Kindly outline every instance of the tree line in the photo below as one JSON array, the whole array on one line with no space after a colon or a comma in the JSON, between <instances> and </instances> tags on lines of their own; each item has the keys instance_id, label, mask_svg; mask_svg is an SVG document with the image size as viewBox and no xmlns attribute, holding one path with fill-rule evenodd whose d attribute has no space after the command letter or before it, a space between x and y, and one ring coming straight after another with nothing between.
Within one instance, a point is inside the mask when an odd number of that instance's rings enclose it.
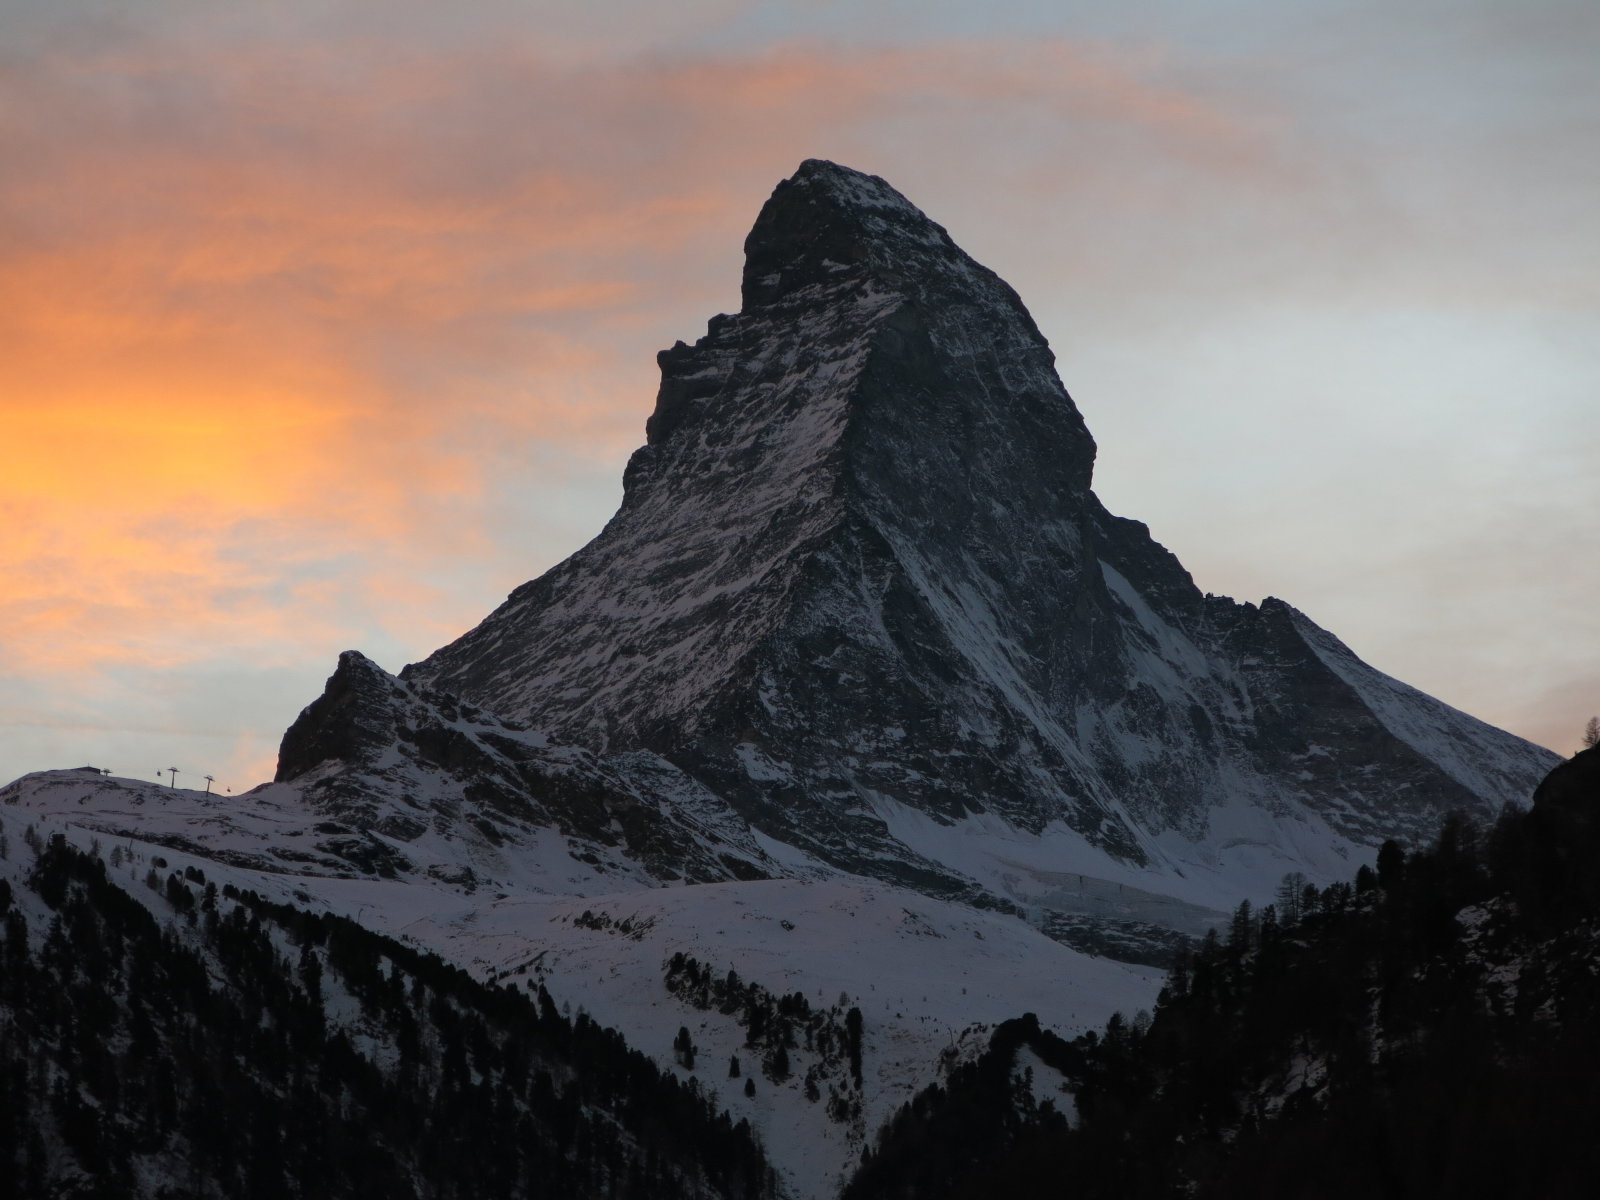
<instances>
[{"instance_id":1,"label":"tree line","mask_svg":"<svg viewBox=\"0 0 1600 1200\"><path fill-rule=\"evenodd\" d=\"M1104 1029L1063 1042L1027 1018L1000 1026L985 1056L919 1096L886 1127L846 1193L848 1200L987 1196L1105 1198L1493 1197L1534 1200L1590 1195L1600 1172L1600 1017L1600 749L1590 749L1551 773L1529 809L1509 807L1491 824L1449 816L1430 846L1412 853L1392 841L1350 881L1319 889L1292 878L1259 910L1245 904L1172 969L1152 1013L1114 1016ZM1014 1064L1021 1045L1061 1074L1068 1088L1057 1104L1035 1105Z\"/></svg>"}]
</instances>

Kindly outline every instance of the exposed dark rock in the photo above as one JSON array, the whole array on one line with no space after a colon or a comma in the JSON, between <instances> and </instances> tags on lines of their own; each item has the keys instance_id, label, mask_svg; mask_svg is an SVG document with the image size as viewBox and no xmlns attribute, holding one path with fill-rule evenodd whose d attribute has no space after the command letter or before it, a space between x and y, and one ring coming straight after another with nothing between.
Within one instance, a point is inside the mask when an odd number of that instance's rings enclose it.
<instances>
[{"instance_id":1,"label":"exposed dark rock","mask_svg":"<svg viewBox=\"0 0 1600 1200\"><path fill-rule=\"evenodd\" d=\"M381 755L396 739L394 713L381 669L356 650L341 653L336 670L328 680L322 695L305 708L286 732L280 746L276 781L293 779L328 761L348 761Z\"/></svg>"},{"instance_id":2,"label":"exposed dark rock","mask_svg":"<svg viewBox=\"0 0 1600 1200\"><path fill-rule=\"evenodd\" d=\"M767 877L769 865L741 819L668 763L645 753L603 761L581 748L552 746L545 736L519 729L448 695L398 680L355 651L343 653L322 697L306 708L284 737L277 780L294 783L318 811L333 819L316 824L317 834L362 835L325 837L315 848L364 873L391 877L418 869L409 856L389 842L416 843L432 830L447 841L465 841L478 866L473 880L505 873L507 859L530 846L542 830L553 829L569 840L580 861L617 870L640 870L657 879L705 881ZM307 863L317 858L299 850Z\"/></svg>"}]
</instances>

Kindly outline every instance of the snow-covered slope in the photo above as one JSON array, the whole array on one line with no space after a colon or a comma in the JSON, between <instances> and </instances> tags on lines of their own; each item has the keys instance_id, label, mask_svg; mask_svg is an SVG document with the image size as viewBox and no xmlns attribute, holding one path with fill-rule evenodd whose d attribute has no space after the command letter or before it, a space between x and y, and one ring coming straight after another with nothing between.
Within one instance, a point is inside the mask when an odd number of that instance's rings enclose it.
<instances>
[{"instance_id":1,"label":"snow-covered slope","mask_svg":"<svg viewBox=\"0 0 1600 1200\"><path fill-rule=\"evenodd\" d=\"M319 911L318 880L266 875L130 839L111 841L18 804L0 808L0 1096L4 1106L4 1195L30 1197L95 1194L137 1200L192 1196L442 1197L512 1195L680 1197L684 1200L760 1200L783 1195L747 1123L720 1113L697 1088L652 1065L603 1026L559 1013L546 993L471 979L418 948ZM111 782L96 793L150 802L193 800ZM71 782L65 774L40 786L60 798Z\"/></svg>"},{"instance_id":2,"label":"snow-covered slope","mask_svg":"<svg viewBox=\"0 0 1600 1200\"><path fill-rule=\"evenodd\" d=\"M631 1045L687 1077L674 1044L679 1028L691 1030L697 1080L736 1118L750 1118L792 1197L833 1196L878 1124L952 1062L981 1050L988 1027L1027 1009L1061 1032L1097 1027L1114 1011L1149 1006L1159 985L1159 972L1082 955L1001 914L981 912L875 882L847 877L751 880L669 887L570 858L558 837L530 844L518 872L488 876L479 844L464 836L397 843L377 832L372 838L415 860L387 875L374 864L396 865L365 852L343 860L324 846L326 815L297 784L270 784L240 796L216 796L77 770L28 775L0 790L0 828L13 861L27 861L27 844L59 833L117 863L110 875L144 900L143 876L158 859L162 874L196 865L220 888L230 884L274 900L338 913L454 961L483 978L547 987L558 1004L620 1030ZM789 1002L788 1072L780 1078L762 1066L772 1046L750 1032L752 994ZM730 969L739 976L742 1000L730 1006L724 989L704 998L682 972L669 973L676 954L704 968L722 989ZM861 1017L861 1080L854 1082L844 1042L851 1008ZM728 1078L734 1056L741 1059L741 1076Z\"/></svg>"}]
</instances>

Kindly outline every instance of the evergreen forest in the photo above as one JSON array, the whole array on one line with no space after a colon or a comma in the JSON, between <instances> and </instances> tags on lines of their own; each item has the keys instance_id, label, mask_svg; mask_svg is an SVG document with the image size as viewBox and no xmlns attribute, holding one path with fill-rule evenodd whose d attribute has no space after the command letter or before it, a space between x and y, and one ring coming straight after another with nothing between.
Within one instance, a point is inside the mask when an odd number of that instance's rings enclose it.
<instances>
[{"instance_id":1,"label":"evergreen forest","mask_svg":"<svg viewBox=\"0 0 1600 1200\"><path fill-rule=\"evenodd\" d=\"M1558 767L1537 790L1531 809L1510 807L1486 828L1452 815L1429 848L1410 854L1391 841L1351 882L1318 889L1288 878L1271 906L1241 905L1224 933L1214 933L1173 968L1153 1013L1114 1016L1104 1030L1065 1042L1026 1017L1001 1025L984 1055L915 1097L884 1130L845 1194L845 1200L975 1200L980 1197L1142 1200L1180 1196L1237 1200L1434 1197L1548 1200L1593 1196L1600 1171L1600 821L1600 749L1588 749Z\"/></svg>"},{"instance_id":2,"label":"evergreen forest","mask_svg":"<svg viewBox=\"0 0 1600 1200\"><path fill-rule=\"evenodd\" d=\"M747 1125L715 1111L693 1083L681 1083L582 1014L569 1021L546 993L485 986L445 962L336 917L316 915L209 882L198 868L145 880L154 893L144 903L108 879L105 862L56 839L41 848L21 895L0 883L0 1192L32 1197L416 1200L479 1197L759 1200L775 1193L774 1179ZM151 908L170 906L163 924Z\"/></svg>"}]
</instances>

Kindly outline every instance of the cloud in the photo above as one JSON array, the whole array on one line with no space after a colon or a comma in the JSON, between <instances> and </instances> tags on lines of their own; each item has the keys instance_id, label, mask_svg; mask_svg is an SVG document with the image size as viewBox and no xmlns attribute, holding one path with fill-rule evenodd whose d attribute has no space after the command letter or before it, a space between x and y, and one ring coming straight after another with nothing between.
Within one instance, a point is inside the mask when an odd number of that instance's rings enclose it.
<instances>
[{"instance_id":1,"label":"cloud","mask_svg":"<svg viewBox=\"0 0 1600 1200\"><path fill-rule=\"evenodd\" d=\"M1143 80L1140 65L1058 43L935 44L868 51L792 44L741 56L558 61L533 37L426 49L351 39L332 45L109 31L96 39L46 38L31 56L0 59L0 154L32 166L0 187L0 306L12 316L0 336L0 393L7 397L1 506L12 531L0 567L5 670L33 675L132 665L166 668L240 651L270 657L384 626L426 649L445 621L477 616L443 578L495 553L491 512L539 446L560 448L556 460L615 467L636 439L653 385L652 351L733 297L739 237L769 187L810 152L862 153L907 124L953 120L974 104L996 119L1127 129L1197 159L1241 154L1251 135L1191 96Z\"/></svg>"}]
</instances>

